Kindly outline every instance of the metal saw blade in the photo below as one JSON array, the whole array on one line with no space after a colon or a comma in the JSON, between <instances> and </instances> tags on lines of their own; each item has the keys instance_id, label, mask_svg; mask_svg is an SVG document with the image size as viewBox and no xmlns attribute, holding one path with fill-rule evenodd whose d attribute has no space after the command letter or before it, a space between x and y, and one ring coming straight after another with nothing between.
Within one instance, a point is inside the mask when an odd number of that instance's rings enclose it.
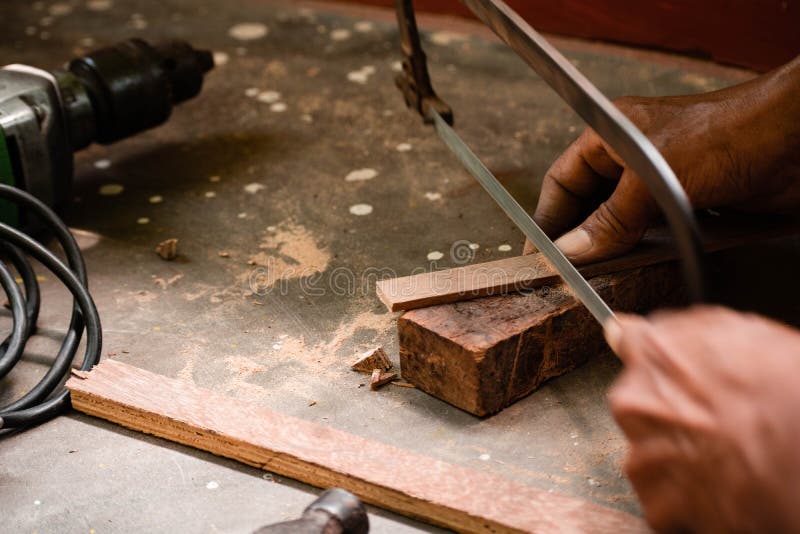
<instances>
[{"instance_id":1,"label":"metal saw blade","mask_svg":"<svg viewBox=\"0 0 800 534\"><path fill-rule=\"evenodd\" d=\"M433 118L437 134L464 166L477 180L523 233L550 262L578 298L602 326L609 320L615 318L614 313L601 297L522 207L472 151L447 122L431 107L428 114Z\"/></svg>"}]
</instances>

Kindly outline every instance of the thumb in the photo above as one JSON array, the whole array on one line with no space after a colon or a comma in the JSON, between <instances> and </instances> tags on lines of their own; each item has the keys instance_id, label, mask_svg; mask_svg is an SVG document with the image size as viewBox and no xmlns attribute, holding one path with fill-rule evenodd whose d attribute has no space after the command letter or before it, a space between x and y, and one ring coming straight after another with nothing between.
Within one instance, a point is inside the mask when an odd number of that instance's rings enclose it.
<instances>
[{"instance_id":1,"label":"thumb","mask_svg":"<svg viewBox=\"0 0 800 534\"><path fill-rule=\"evenodd\" d=\"M604 336L609 346L625 365L632 363L640 357L647 343L650 324L647 318L634 314L620 313L606 321L603 326Z\"/></svg>"},{"instance_id":2,"label":"thumb","mask_svg":"<svg viewBox=\"0 0 800 534\"><path fill-rule=\"evenodd\" d=\"M652 197L638 178L626 171L609 199L601 204L581 225L559 238L555 243L572 262L580 264L602 260L617 256L633 248L643 235L650 221L656 212L656 207Z\"/></svg>"}]
</instances>

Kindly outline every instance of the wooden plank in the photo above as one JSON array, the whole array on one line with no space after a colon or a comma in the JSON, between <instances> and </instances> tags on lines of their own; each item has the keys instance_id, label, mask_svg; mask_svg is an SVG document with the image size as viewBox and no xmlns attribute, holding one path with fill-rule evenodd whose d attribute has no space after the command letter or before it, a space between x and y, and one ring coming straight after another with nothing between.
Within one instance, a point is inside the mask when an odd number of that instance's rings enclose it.
<instances>
[{"instance_id":1,"label":"wooden plank","mask_svg":"<svg viewBox=\"0 0 800 534\"><path fill-rule=\"evenodd\" d=\"M401 311L533 288L560 283L560 277L542 254L531 254L426 273L377 281L376 293L390 311ZM798 230L798 223L794 218L776 217L759 217L737 215L706 218L703 225L705 249L712 252L758 242L768 238L795 234ZM662 226L650 231L639 246L629 253L621 257L580 267L580 272L587 278L676 260L675 252L669 241L668 230Z\"/></svg>"},{"instance_id":2,"label":"wooden plank","mask_svg":"<svg viewBox=\"0 0 800 534\"><path fill-rule=\"evenodd\" d=\"M486 416L497 412L530 393L547 380L561 375L608 350L600 327L583 306L561 285L546 291L535 291L529 294L509 294L413 310L405 313L397 320L402 377L417 387L474 415ZM673 263L646 267L594 278L589 282L614 310L636 312L678 304L684 299L677 265Z\"/></svg>"},{"instance_id":3,"label":"wooden plank","mask_svg":"<svg viewBox=\"0 0 800 534\"><path fill-rule=\"evenodd\" d=\"M67 383L75 409L134 429L226 457L319 487L342 487L356 494L366 502L434 524L467 532L648 532L642 519L580 500L534 488L486 473L468 469L265 409L200 388L187 382L158 375L112 360L104 360L90 372L77 372Z\"/></svg>"}]
</instances>

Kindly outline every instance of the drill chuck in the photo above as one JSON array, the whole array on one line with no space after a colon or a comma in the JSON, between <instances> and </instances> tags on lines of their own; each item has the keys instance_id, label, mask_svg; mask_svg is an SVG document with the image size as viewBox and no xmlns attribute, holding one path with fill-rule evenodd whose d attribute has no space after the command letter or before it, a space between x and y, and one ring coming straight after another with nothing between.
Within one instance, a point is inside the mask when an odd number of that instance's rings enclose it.
<instances>
[{"instance_id":1,"label":"drill chuck","mask_svg":"<svg viewBox=\"0 0 800 534\"><path fill-rule=\"evenodd\" d=\"M88 117L81 105L72 110L67 104L67 118L70 129L77 144L85 143L88 131L94 135L92 141L108 144L161 124L167 120L174 105L194 97L200 92L204 75L214 67L211 52L195 50L185 42L172 41L153 46L139 39L133 39L98 50L69 62L68 71L79 83L91 103L92 115ZM73 90L78 88L69 80L69 88ZM72 100L79 102L81 94ZM84 124L92 119L93 125ZM73 145L73 150L81 148Z\"/></svg>"},{"instance_id":2,"label":"drill chuck","mask_svg":"<svg viewBox=\"0 0 800 534\"><path fill-rule=\"evenodd\" d=\"M109 144L162 124L169 118L173 106L192 98L200 92L205 74L214 67L211 52L194 49L183 41L173 41L152 45L140 39L131 39L111 46L97 50L71 61L65 69L50 72L24 65L10 65L0 69L0 155L14 172L0 172L0 181L28 191L51 207L59 208L68 203L71 189L73 161L73 153L94 142ZM0 219L17 224L8 218L0 204Z\"/></svg>"}]
</instances>

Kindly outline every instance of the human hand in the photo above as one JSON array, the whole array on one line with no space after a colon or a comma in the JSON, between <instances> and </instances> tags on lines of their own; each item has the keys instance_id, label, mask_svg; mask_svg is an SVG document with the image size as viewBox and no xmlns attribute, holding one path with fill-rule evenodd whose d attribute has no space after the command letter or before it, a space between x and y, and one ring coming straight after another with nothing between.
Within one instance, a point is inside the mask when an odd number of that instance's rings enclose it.
<instances>
[{"instance_id":1,"label":"human hand","mask_svg":"<svg viewBox=\"0 0 800 534\"><path fill-rule=\"evenodd\" d=\"M695 307L681 312L659 312L647 318L621 315L618 322L606 325L606 339L625 364L625 369L608 397L615 419L631 443L625 469L639 497L648 522L658 531L724 532L800 532L800 386L800 332L755 315L738 313L721 307Z\"/></svg>"},{"instance_id":2,"label":"human hand","mask_svg":"<svg viewBox=\"0 0 800 534\"><path fill-rule=\"evenodd\" d=\"M616 106L634 122L653 143L671 166L695 208L735 207L751 211L778 211L800 205L800 97L800 62L799 58L774 72L740 85L710 93L686 96L649 98L627 97L615 101ZM551 238L561 237L555 242L574 263L585 263L609 258L626 252L636 244L660 211L643 182L593 130L587 128L545 174L534 219ZM530 243L526 243L525 254L536 250ZM564 234L588 214L587 218L575 229Z\"/></svg>"}]
</instances>

